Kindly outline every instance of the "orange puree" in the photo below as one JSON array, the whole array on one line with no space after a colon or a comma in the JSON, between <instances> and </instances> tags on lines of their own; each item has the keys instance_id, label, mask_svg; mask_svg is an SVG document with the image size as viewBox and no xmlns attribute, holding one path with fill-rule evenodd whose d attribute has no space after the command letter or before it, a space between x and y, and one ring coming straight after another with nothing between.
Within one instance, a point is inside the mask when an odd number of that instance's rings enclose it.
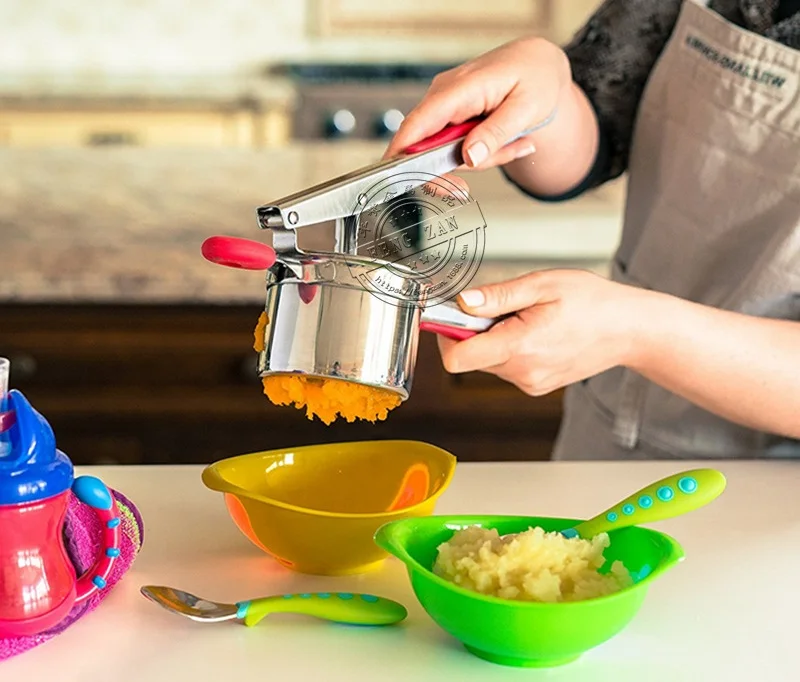
<instances>
[{"instance_id":1,"label":"orange puree","mask_svg":"<svg viewBox=\"0 0 800 682\"><path fill-rule=\"evenodd\" d=\"M265 395L275 404L286 405L293 403L298 410L305 407L310 421L315 415L328 426L340 415L350 422L361 419L373 422L386 419L390 410L396 408L401 402L399 395L392 391L339 379L310 377L296 374L266 376L262 380Z\"/></svg>"},{"instance_id":2,"label":"orange puree","mask_svg":"<svg viewBox=\"0 0 800 682\"><path fill-rule=\"evenodd\" d=\"M265 343L264 339L266 326L270 322L265 310L261 314L258 320L257 326L254 333L255 340L253 348L257 353L261 353L265 348Z\"/></svg>"},{"instance_id":3,"label":"orange puree","mask_svg":"<svg viewBox=\"0 0 800 682\"><path fill-rule=\"evenodd\" d=\"M386 419L389 411L397 407L401 401L400 397L396 392L339 379L311 377L298 374L270 375L262 379L264 392L271 402L278 405L289 405L293 403L297 409L306 408L307 419L312 420L316 415L324 424L329 425L340 416L352 423L358 419L367 420L373 422ZM254 334L255 339L254 348L258 353L264 350L264 332L269 320L267 315L264 311L260 316Z\"/></svg>"}]
</instances>

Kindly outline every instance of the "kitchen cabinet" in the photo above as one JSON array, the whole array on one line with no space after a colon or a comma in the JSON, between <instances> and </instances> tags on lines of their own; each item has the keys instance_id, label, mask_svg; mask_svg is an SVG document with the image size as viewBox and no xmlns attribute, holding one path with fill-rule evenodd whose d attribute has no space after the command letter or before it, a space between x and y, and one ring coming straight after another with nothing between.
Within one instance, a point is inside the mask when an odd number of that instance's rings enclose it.
<instances>
[{"instance_id":1,"label":"kitchen cabinet","mask_svg":"<svg viewBox=\"0 0 800 682\"><path fill-rule=\"evenodd\" d=\"M309 421L299 409L272 405L263 395L255 370L256 354L252 350L253 332L260 310L259 305L221 306L103 306L0 304L0 355L12 359L12 387L20 388L54 428L59 446L78 464L203 463L246 452L325 442L390 438L423 440L447 449L464 461L547 460L561 419L561 394L532 399L497 378L478 373L453 377L442 370L434 335L422 334L415 381L410 399L391 413L386 421L375 424L336 422L331 426Z\"/></svg>"},{"instance_id":2,"label":"kitchen cabinet","mask_svg":"<svg viewBox=\"0 0 800 682\"><path fill-rule=\"evenodd\" d=\"M456 0L439 0L433 3L426 0L407 0L392 4L390 11L384 5L368 0L317 0L315 12L319 34L330 37L355 37L369 35L404 37L436 36L450 38L492 35L499 39L510 39L528 32L541 32L545 30L552 0Z\"/></svg>"},{"instance_id":3,"label":"kitchen cabinet","mask_svg":"<svg viewBox=\"0 0 800 682\"><path fill-rule=\"evenodd\" d=\"M440 39L473 40L491 37L498 43L532 33L545 36L560 44L570 39L574 33L601 4L603 0L492 0L454 0L431 3L425 0L410 0L392 5L390 13L381 5L368 0L317 0L315 11L318 33L327 37L339 37L388 36L402 38L432 37L437 35Z\"/></svg>"},{"instance_id":4,"label":"kitchen cabinet","mask_svg":"<svg viewBox=\"0 0 800 682\"><path fill-rule=\"evenodd\" d=\"M0 145L15 147L61 147L106 146L224 148L272 147L285 144L290 139L290 112L281 108L254 108L232 104L161 107L148 108L144 105L126 105L109 101L95 106L76 104L66 106L49 103L38 103L34 100L24 104L0 107Z\"/></svg>"}]
</instances>

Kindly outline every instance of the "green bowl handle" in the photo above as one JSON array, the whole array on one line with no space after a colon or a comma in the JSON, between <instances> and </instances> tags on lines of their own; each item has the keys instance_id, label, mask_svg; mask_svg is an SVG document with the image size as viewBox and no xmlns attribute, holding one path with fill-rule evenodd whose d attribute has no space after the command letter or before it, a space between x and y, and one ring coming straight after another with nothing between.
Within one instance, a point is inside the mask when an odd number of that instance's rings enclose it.
<instances>
[{"instance_id":1,"label":"green bowl handle","mask_svg":"<svg viewBox=\"0 0 800 682\"><path fill-rule=\"evenodd\" d=\"M649 485L593 518L577 525L568 535L576 535L588 539L598 534L629 526L651 523L668 519L693 511L711 502L723 492L726 486L726 479L722 473L713 469L695 469L672 475Z\"/></svg>"},{"instance_id":2,"label":"green bowl handle","mask_svg":"<svg viewBox=\"0 0 800 682\"><path fill-rule=\"evenodd\" d=\"M337 593L304 593L257 599L238 603L238 618L243 619L245 626L254 626L270 613L295 613L307 615L325 620L352 625L367 625L376 626L397 624L407 617L407 609L399 603L383 598L365 594Z\"/></svg>"},{"instance_id":3,"label":"green bowl handle","mask_svg":"<svg viewBox=\"0 0 800 682\"><path fill-rule=\"evenodd\" d=\"M410 558L406 549L405 544L409 533L408 520L405 521L395 521L389 522L381 526L376 532L373 538L376 545L383 550L407 564Z\"/></svg>"}]
</instances>

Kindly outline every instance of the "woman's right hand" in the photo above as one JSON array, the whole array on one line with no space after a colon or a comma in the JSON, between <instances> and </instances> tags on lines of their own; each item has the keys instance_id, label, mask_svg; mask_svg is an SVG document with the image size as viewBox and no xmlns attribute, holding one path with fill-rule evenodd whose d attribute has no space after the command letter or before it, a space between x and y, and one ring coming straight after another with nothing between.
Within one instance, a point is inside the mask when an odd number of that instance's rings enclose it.
<instances>
[{"instance_id":1,"label":"woman's right hand","mask_svg":"<svg viewBox=\"0 0 800 682\"><path fill-rule=\"evenodd\" d=\"M561 99L572 83L569 61L561 48L543 38L527 37L508 43L458 67L436 75L422 101L406 117L385 153L384 158L399 154L409 146L438 132L448 125L460 123L477 116L484 116L485 120L471 131L465 139L463 149L467 169L482 169L504 165L535 152L535 146L531 135L505 145L513 137L550 117L558 107Z\"/></svg>"}]
</instances>

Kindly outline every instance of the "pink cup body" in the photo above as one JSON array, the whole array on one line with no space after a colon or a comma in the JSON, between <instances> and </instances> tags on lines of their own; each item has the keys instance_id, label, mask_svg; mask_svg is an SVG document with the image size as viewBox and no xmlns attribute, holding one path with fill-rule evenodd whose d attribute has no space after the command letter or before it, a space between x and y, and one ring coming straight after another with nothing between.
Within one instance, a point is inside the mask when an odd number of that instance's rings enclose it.
<instances>
[{"instance_id":1,"label":"pink cup body","mask_svg":"<svg viewBox=\"0 0 800 682\"><path fill-rule=\"evenodd\" d=\"M67 508L69 490L52 497L28 503L0 506L0 638L34 635L49 629L65 618L75 603L77 595L75 570L66 551L62 532Z\"/></svg>"}]
</instances>

